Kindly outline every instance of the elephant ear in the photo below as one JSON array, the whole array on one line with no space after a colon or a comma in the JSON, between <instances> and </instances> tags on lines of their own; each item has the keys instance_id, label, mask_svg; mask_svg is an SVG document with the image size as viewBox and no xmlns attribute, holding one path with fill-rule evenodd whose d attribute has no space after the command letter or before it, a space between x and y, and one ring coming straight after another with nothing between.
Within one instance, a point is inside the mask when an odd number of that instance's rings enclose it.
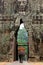
<instances>
[{"instance_id":1,"label":"elephant ear","mask_svg":"<svg viewBox=\"0 0 43 65\"><path fill-rule=\"evenodd\" d=\"M18 44L26 44L28 41L28 34L25 28L21 29L18 30L17 40Z\"/></svg>"}]
</instances>

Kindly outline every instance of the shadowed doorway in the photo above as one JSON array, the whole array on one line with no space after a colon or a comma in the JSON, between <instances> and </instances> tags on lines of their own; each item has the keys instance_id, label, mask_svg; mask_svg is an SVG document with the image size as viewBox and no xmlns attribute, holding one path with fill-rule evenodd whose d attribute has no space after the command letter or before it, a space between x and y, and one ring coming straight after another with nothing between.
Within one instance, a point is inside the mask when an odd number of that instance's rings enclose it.
<instances>
[{"instance_id":1,"label":"shadowed doorway","mask_svg":"<svg viewBox=\"0 0 43 65\"><path fill-rule=\"evenodd\" d=\"M19 58L18 58L18 47L21 47L21 46L25 48L25 60L28 60L28 57L29 57L29 44L28 43L20 44L17 43L17 36L18 36L18 31L20 26L17 27L15 32L15 45L16 47L15 48L16 48L16 60L19 60ZM24 33L28 35L27 33ZM21 23L20 23L21 24ZM25 30L25 29L24 30ZM25 36L24 36L25 37ZM25 40L26 40L26 39ZM26 42L26 41L25 42Z\"/></svg>"}]
</instances>

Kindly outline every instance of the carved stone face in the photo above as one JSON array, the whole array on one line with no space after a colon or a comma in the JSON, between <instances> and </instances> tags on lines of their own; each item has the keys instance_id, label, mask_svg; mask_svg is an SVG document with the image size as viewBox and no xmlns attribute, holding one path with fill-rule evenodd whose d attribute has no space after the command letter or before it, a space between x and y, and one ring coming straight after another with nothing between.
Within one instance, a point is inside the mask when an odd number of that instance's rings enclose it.
<instances>
[{"instance_id":1,"label":"carved stone face","mask_svg":"<svg viewBox=\"0 0 43 65\"><path fill-rule=\"evenodd\" d=\"M27 3L27 0L18 0L18 4L20 12L22 10L23 11Z\"/></svg>"}]
</instances>

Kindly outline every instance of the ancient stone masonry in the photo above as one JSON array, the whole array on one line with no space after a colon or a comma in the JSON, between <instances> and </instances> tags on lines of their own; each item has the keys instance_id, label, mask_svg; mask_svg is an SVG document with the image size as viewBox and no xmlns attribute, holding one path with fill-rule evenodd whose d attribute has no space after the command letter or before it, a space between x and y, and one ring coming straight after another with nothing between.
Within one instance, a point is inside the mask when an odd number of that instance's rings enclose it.
<instances>
[{"instance_id":1,"label":"ancient stone masonry","mask_svg":"<svg viewBox=\"0 0 43 65\"><path fill-rule=\"evenodd\" d=\"M35 57L33 58L37 60L37 61L41 58L39 57L43 57L43 52L42 54L43 50L43 44L42 46L43 42L43 0L0 0L0 61L13 61L15 57L13 57L17 55L15 54L14 56L15 50L14 52L15 46L15 35L14 34L17 28L20 24L20 18L22 18L24 22L25 26L25 27L27 30L29 37L29 57ZM9 48L9 52L8 50Z\"/></svg>"}]
</instances>

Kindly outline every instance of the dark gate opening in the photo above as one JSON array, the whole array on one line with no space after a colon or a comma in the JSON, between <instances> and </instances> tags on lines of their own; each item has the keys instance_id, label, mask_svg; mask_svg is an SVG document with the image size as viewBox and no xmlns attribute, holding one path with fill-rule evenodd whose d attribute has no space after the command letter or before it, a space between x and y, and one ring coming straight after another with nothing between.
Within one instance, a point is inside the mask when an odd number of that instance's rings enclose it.
<instances>
[{"instance_id":1,"label":"dark gate opening","mask_svg":"<svg viewBox=\"0 0 43 65\"><path fill-rule=\"evenodd\" d=\"M28 44L26 45L18 45L18 47L22 47L21 46L25 48L25 56L24 60L26 60L27 61L29 57L29 48ZM19 56L18 59L19 61Z\"/></svg>"},{"instance_id":2,"label":"dark gate opening","mask_svg":"<svg viewBox=\"0 0 43 65\"><path fill-rule=\"evenodd\" d=\"M29 58L29 43L28 43L24 45L18 45L17 40L17 35L19 28L18 26L17 29L15 32L15 44L16 48L15 46L16 50L16 52L14 48L14 52L15 51L14 55L17 56L13 59L16 60L16 61L19 60L18 55L18 47L22 46L25 47L25 60L28 60ZM15 55L15 54L16 54L17 55ZM15 58L16 58L17 59L15 59Z\"/></svg>"}]
</instances>

